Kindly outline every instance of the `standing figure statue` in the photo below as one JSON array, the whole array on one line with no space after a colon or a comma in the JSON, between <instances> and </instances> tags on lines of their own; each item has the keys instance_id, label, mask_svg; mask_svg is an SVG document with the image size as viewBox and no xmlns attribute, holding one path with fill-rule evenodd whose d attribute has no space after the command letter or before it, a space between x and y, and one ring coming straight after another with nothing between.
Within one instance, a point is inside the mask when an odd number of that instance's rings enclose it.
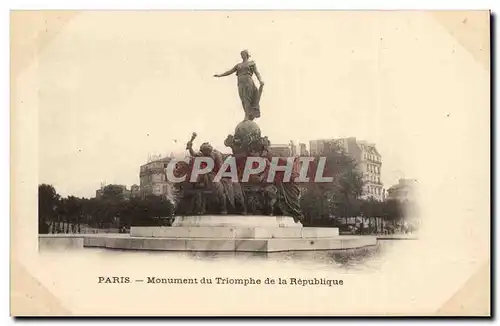
<instances>
[{"instance_id":1,"label":"standing figure statue","mask_svg":"<svg viewBox=\"0 0 500 326\"><path fill-rule=\"evenodd\" d=\"M241 53L242 62L236 64L233 68L222 74L217 74L213 77L224 77L236 73L237 77L238 92L245 112L245 120L251 120L260 117L260 100L263 89L264 83L254 61L249 60L250 56L249 52L244 49ZM254 73L261 85L258 90L252 78Z\"/></svg>"}]
</instances>

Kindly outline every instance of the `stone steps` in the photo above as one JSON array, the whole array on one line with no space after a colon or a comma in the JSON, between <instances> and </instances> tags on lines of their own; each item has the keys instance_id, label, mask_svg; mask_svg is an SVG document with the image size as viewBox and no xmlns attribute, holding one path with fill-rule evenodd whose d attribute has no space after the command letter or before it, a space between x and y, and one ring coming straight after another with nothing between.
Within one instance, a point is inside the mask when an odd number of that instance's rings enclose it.
<instances>
[{"instance_id":1,"label":"stone steps","mask_svg":"<svg viewBox=\"0 0 500 326\"><path fill-rule=\"evenodd\" d=\"M329 238L338 236L339 232L338 228L310 228L298 227L296 228L282 227L209 227L205 226L191 227L132 227L129 234L133 237L173 238L206 238L229 239L261 239L284 238Z\"/></svg>"},{"instance_id":2,"label":"stone steps","mask_svg":"<svg viewBox=\"0 0 500 326\"><path fill-rule=\"evenodd\" d=\"M357 236L353 237L349 236L340 236L331 238L315 239L314 240L297 238L283 239L231 239L209 238L202 239L184 238L161 238L131 237L127 238L121 237L95 237L89 236L84 238L84 247L92 247L114 249L137 250L166 251L186 251L209 252L268 252L301 251L352 249L376 245L377 241L375 237Z\"/></svg>"}]
</instances>

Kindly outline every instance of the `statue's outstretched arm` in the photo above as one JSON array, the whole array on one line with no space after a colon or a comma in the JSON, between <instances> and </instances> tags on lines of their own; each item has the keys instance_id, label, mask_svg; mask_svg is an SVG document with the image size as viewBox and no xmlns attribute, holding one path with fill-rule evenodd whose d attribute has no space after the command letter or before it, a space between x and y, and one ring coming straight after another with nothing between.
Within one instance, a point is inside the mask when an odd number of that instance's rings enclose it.
<instances>
[{"instance_id":1,"label":"statue's outstretched arm","mask_svg":"<svg viewBox=\"0 0 500 326\"><path fill-rule=\"evenodd\" d=\"M237 71L237 67L236 64L233 68L227 71L222 74L217 74L213 76L215 77L223 77L228 76L236 72Z\"/></svg>"}]
</instances>

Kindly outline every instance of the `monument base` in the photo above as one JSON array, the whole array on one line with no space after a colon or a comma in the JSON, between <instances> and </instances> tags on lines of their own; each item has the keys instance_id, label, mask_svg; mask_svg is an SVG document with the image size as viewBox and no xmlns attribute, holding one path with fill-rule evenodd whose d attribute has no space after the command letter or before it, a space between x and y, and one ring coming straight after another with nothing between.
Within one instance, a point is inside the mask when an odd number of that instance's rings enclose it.
<instances>
[{"instance_id":1,"label":"monument base","mask_svg":"<svg viewBox=\"0 0 500 326\"><path fill-rule=\"evenodd\" d=\"M334 250L353 249L376 245L377 241L376 237L366 236L341 236L329 238L308 239L302 238L262 239L231 239L209 238L156 238L134 237L118 237L108 236L104 237L92 236L88 236L84 238L84 247L92 247L112 249L133 250L164 251L182 251L209 252L260 252L267 253L274 252L297 251Z\"/></svg>"},{"instance_id":2,"label":"monument base","mask_svg":"<svg viewBox=\"0 0 500 326\"><path fill-rule=\"evenodd\" d=\"M332 250L351 249L376 245L377 241L376 237L366 236L339 236L339 228L324 228L304 227L299 223L295 223L291 217L257 216L215 216L183 216L176 217L171 227L131 227L130 237L116 236L89 236L84 238L84 246L114 249L143 250L178 251L235 252L272 252L295 251Z\"/></svg>"},{"instance_id":3,"label":"monument base","mask_svg":"<svg viewBox=\"0 0 500 326\"><path fill-rule=\"evenodd\" d=\"M176 216L172 224L172 227L266 227L277 228L275 227L284 228L302 228L302 224L300 222L296 223L292 217L286 216L247 215L201 215L199 216Z\"/></svg>"},{"instance_id":4,"label":"monument base","mask_svg":"<svg viewBox=\"0 0 500 326\"><path fill-rule=\"evenodd\" d=\"M203 238L226 239L269 239L292 238L327 238L339 236L338 228L314 228L304 227L291 228L269 227L208 227L204 226L202 227L132 227L130 233L131 237L162 238Z\"/></svg>"}]
</instances>

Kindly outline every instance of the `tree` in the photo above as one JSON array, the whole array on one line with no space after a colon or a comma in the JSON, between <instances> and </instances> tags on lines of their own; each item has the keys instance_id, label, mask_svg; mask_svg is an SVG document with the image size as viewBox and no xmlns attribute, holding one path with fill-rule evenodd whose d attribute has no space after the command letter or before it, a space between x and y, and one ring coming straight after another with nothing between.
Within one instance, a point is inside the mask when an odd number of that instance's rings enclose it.
<instances>
[{"instance_id":1,"label":"tree","mask_svg":"<svg viewBox=\"0 0 500 326\"><path fill-rule=\"evenodd\" d=\"M92 199L85 199L82 204L82 208L83 218L84 222L90 226L95 227L96 227L100 216L99 217L100 208L102 205L102 199L94 198L90 198Z\"/></svg>"},{"instance_id":2,"label":"tree","mask_svg":"<svg viewBox=\"0 0 500 326\"><path fill-rule=\"evenodd\" d=\"M313 225L315 219L321 219L328 218L333 208L333 202L329 200L330 194L322 191L321 187L310 184L308 186L303 188L304 192L301 199L301 209L305 217L305 222L309 224L309 225Z\"/></svg>"},{"instance_id":3,"label":"tree","mask_svg":"<svg viewBox=\"0 0 500 326\"><path fill-rule=\"evenodd\" d=\"M360 210L364 217L381 217L383 216L383 212L384 202L380 202L374 199L374 198L371 198L367 199L361 200L361 208Z\"/></svg>"},{"instance_id":4,"label":"tree","mask_svg":"<svg viewBox=\"0 0 500 326\"><path fill-rule=\"evenodd\" d=\"M38 198L39 196L38 205L39 229L39 234L48 233L48 222L54 221L57 215L56 212L60 199L60 195L58 195L55 189L52 185L44 184L40 184L38 188Z\"/></svg>"},{"instance_id":5,"label":"tree","mask_svg":"<svg viewBox=\"0 0 500 326\"><path fill-rule=\"evenodd\" d=\"M402 205L399 201L394 199L390 199L390 200L385 201L383 207L383 216L387 219L393 221L398 221L404 218L404 210Z\"/></svg>"},{"instance_id":6,"label":"tree","mask_svg":"<svg viewBox=\"0 0 500 326\"><path fill-rule=\"evenodd\" d=\"M311 182L303 187L304 190L301 202L301 208L310 224L316 218L326 218L332 216L357 216L359 213L359 198L362 193L363 186L362 175L358 170L354 159L349 156L340 148L335 144L327 144L325 151L325 155L326 161L323 176L328 177L333 177L333 181L326 183L317 183ZM314 180L314 176L320 157L315 157L310 169L310 179Z\"/></svg>"},{"instance_id":7,"label":"tree","mask_svg":"<svg viewBox=\"0 0 500 326\"><path fill-rule=\"evenodd\" d=\"M103 193L102 197L103 199L120 201L124 199L124 195L122 186L116 185L110 184L112 185L108 185L103 188Z\"/></svg>"},{"instance_id":8,"label":"tree","mask_svg":"<svg viewBox=\"0 0 500 326\"><path fill-rule=\"evenodd\" d=\"M131 199L126 206L126 211L122 214L125 218L124 221L128 221L131 225L137 226L148 225L154 225L158 223L163 219L171 217L174 210L173 204L168 199L163 196L150 195L143 199Z\"/></svg>"},{"instance_id":9,"label":"tree","mask_svg":"<svg viewBox=\"0 0 500 326\"><path fill-rule=\"evenodd\" d=\"M73 226L73 231L75 225L81 223L81 217L85 200L83 198L79 198L74 196L68 196L67 198L63 198L60 203L60 207L58 211L59 215L63 217L62 218L64 222L68 227Z\"/></svg>"},{"instance_id":10,"label":"tree","mask_svg":"<svg viewBox=\"0 0 500 326\"><path fill-rule=\"evenodd\" d=\"M114 227L116 223L116 218L120 215L120 211L123 210L125 205L124 194L122 186L112 184L104 187L102 197L93 199L86 204L90 207L86 209L90 212L92 226L100 228L109 227Z\"/></svg>"}]
</instances>

